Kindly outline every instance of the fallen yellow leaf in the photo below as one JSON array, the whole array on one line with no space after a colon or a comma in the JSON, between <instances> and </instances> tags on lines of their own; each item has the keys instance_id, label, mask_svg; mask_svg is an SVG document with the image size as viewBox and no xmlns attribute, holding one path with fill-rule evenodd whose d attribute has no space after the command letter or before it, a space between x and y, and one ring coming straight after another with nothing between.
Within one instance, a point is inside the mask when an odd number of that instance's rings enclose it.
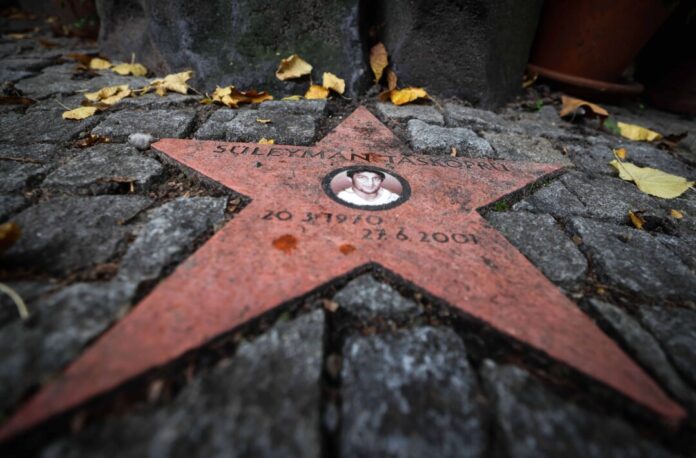
<instances>
[{"instance_id":1,"label":"fallen yellow leaf","mask_svg":"<svg viewBox=\"0 0 696 458\"><path fill-rule=\"evenodd\" d=\"M270 119L264 119L258 118L257 117L256 122L263 124L268 124L272 122L272 120Z\"/></svg>"},{"instance_id":2,"label":"fallen yellow leaf","mask_svg":"<svg viewBox=\"0 0 696 458\"><path fill-rule=\"evenodd\" d=\"M276 77L281 80L284 80L298 78L310 74L313 67L296 54L294 54L285 59L282 59L276 71Z\"/></svg>"},{"instance_id":3,"label":"fallen yellow leaf","mask_svg":"<svg viewBox=\"0 0 696 458\"><path fill-rule=\"evenodd\" d=\"M327 89L333 90L335 92L339 94L343 94L345 90L345 81L342 79L331 73L325 72L323 75L323 79L322 86Z\"/></svg>"},{"instance_id":4,"label":"fallen yellow leaf","mask_svg":"<svg viewBox=\"0 0 696 458\"><path fill-rule=\"evenodd\" d=\"M615 156L622 160L625 160L627 156L627 153L625 148L619 148L613 150Z\"/></svg>"},{"instance_id":5,"label":"fallen yellow leaf","mask_svg":"<svg viewBox=\"0 0 696 458\"><path fill-rule=\"evenodd\" d=\"M682 219L684 215L683 214L681 211L675 209L671 209L670 211L670 215L676 219Z\"/></svg>"},{"instance_id":6,"label":"fallen yellow leaf","mask_svg":"<svg viewBox=\"0 0 696 458\"><path fill-rule=\"evenodd\" d=\"M0 253L1 253L11 247L19 238L21 234L21 230L17 224L13 222L7 222L9 223L0 224Z\"/></svg>"},{"instance_id":7,"label":"fallen yellow leaf","mask_svg":"<svg viewBox=\"0 0 696 458\"><path fill-rule=\"evenodd\" d=\"M175 92L186 95L189 87L186 82L192 77L193 71L187 71L178 73L167 75L162 79L157 79L152 81L150 86L145 88L149 90L150 87L154 88L157 94L164 97L168 91Z\"/></svg>"},{"instance_id":8,"label":"fallen yellow leaf","mask_svg":"<svg viewBox=\"0 0 696 458\"><path fill-rule=\"evenodd\" d=\"M395 105L402 105L410 103L419 99L428 99L428 94L424 89L420 88L408 87L410 88L398 89L393 90L383 93L382 97L387 97Z\"/></svg>"},{"instance_id":9,"label":"fallen yellow leaf","mask_svg":"<svg viewBox=\"0 0 696 458\"><path fill-rule=\"evenodd\" d=\"M375 82L377 83L381 80L384 70L388 64L388 54L386 49L384 45L380 42L371 48L370 53L370 66L375 76Z\"/></svg>"},{"instance_id":10,"label":"fallen yellow leaf","mask_svg":"<svg viewBox=\"0 0 696 458\"><path fill-rule=\"evenodd\" d=\"M281 100L284 101L295 101L300 100L304 97L300 95L290 95L292 96L287 96L282 98Z\"/></svg>"},{"instance_id":11,"label":"fallen yellow leaf","mask_svg":"<svg viewBox=\"0 0 696 458\"><path fill-rule=\"evenodd\" d=\"M240 103L261 103L268 100L273 100L273 97L265 91L259 92L255 90L245 91L239 91L233 86L228 86L223 88L217 87L212 96L212 100L223 104L232 108L237 108Z\"/></svg>"},{"instance_id":12,"label":"fallen yellow leaf","mask_svg":"<svg viewBox=\"0 0 696 458\"><path fill-rule=\"evenodd\" d=\"M585 116L587 116L588 112L592 115L597 116L601 118L605 118L609 116L609 114L605 109L598 105L579 99L563 95L562 98L562 107L559 114L563 117L574 114L580 108L585 108Z\"/></svg>"},{"instance_id":13,"label":"fallen yellow leaf","mask_svg":"<svg viewBox=\"0 0 696 458\"><path fill-rule=\"evenodd\" d=\"M636 125L628 124L620 122L617 122L617 127L619 128L621 136L632 140L639 141L646 141L650 142L652 141L661 139L662 135L656 132L646 128Z\"/></svg>"},{"instance_id":14,"label":"fallen yellow leaf","mask_svg":"<svg viewBox=\"0 0 696 458\"><path fill-rule=\"evenodd\" d=\"M96 113L98 109L97 107L85 106L71 110L67 111L62 114L62 118L68 120L81 120L90 117Z\"/></svg>"},{"instance_id":15,"label":"fallen yellow leaf","mask_svg":"<svg viewBox=\"0 0 696 458\"><path fill-rule=\"evenodd\" d=\"M326 99L329 94L329 89L319 85L311 85L304 96L307 100L320 99Z\"/></svg>"},{"instance_id":16,"label":"fallen yellow leaf","mask_svg":"<svg viewBox=\"0 0 696 458\"><path fill-rule=\"evenodd\" d=\"M271 145L275 144L275 143L274 139L271 139L261 138L258 143L259 144L266 144Z\"/></svg>"},{"instance_id":17,"label":"fallen yellow leaf","mask_svg":"<svg viewBox=\"0 0 696 458\"><path fill-rule=\"evenodd\" d=\"M662 198L669 199L677 197L694 185L695 181L689 181L682 177L669 174L660 170L647 167L640 167L628 162L622 162L618 160L614 160L609 163L618 170L620 178L627 181L633 181L641 191L647 194Z\"/></svg>"},{"instance_id":18,"label":"fallen yellow leaf","mask_svg":"<svg viewBox=\"0 0 696 458\"><path fill-rule=\"evenodd\" d=\"M144 76L148 73L147 69L142 65L137 63L133 63L129 64L127 63L123 63L112 67L112 71L120 75L126 76L130 74L134 76Z\"/></svg>"},{"instance_id":19,"label":"fallen yellow leaf","mask_svg":"<svg viewBox=\"0 0 696 458\"><path fill-rule=\"evenodd\" d=\"M642 230L644 226L645 222L645 219L641 216L640 212L637 212L629 211L628 215L633 225L638 229Z\"/></svg>"},{"instance_id":20,"label":"fallen yellow leaf","mask_svg":"<svg viewBox=\"0 0 696 458\"><path fill-rule=\"evenodd\" d=\"M88 67L95 70L100 70L107 69L112 67L112 64L107 60L99 58L94 58L90 59Z\"/></svg>"},{"instance_id":21,"label":"fallen yellow leaf","mask_svg":"<svg viewBox=\"0 0 696 458\"><path fill-rule=\"evenodd\" d=\"M397 88L397 83L398 79L396 73L390 68L391 69L387 69L387 87L389 91L393 90Z\"/></svg>"},{"instance_id":22,"label":"fallen yellow leaf","mask_svg":"<svg viewBox=\"0 0 696 458\"><path fill-rule=\"evenodd\" d=\"M112 86L103 88L95 92L85 94L85 98L92 102L99 102L108 105L112 105L125 98L131 95L132 91L130 90L128 85L120 85L118 86Z\"/></svg>"}]
</instances>

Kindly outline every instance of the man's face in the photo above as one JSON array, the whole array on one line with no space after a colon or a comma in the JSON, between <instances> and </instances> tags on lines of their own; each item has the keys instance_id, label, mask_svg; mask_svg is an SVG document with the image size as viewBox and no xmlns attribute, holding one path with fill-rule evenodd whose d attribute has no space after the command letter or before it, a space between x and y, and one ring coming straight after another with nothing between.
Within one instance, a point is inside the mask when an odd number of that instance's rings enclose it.
<instances>
[{"instance_id":1,"label":"man's face","mask_svg":"<svg viewBox=\"0 0 696 458\"><path fill-rule=\"evenodd\" d=\"M366 171L364 172L360 172L353 175L352 180L354 188L367 194L372 194L377 192L381 188L382 178L378 174L371 172Z\"/></svg>"}]
</instances>

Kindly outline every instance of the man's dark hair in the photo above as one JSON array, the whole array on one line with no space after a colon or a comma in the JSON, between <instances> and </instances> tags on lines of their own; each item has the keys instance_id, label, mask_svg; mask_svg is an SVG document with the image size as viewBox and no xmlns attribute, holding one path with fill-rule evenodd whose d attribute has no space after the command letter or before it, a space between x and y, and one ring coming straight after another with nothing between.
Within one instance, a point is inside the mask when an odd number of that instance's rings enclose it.
<instances>
[{"instance_id":1,"label":"man's dark hair","mask_svg":"<svg viewBox=\"0 0 696 458\"><path fill-rule=\"evenodd\" d=\"M347 176L352 179L354 175L360 173L365 172L369 172L377 174L381 178L382 182L385 178L385 174L381 171L369 168L356 168L358 169L353 169L347 172Z\"/></svg>"}]
</instances>

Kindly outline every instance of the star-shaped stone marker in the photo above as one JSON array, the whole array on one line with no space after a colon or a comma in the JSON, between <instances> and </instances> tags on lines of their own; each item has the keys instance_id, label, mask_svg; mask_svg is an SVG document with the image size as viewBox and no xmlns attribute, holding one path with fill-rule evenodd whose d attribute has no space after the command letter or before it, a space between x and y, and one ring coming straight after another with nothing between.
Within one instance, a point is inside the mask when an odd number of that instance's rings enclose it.
<instances>
[{"instance_id":1,"label":"star-shaped stone marker","mask_svg":"<svg viewBox=\"0 0 696 458\"><path fill-rule=\"evenodd\" d=\"M492 327L600 381L675 423L686 415L628 356L475 211L480 208L560 168L552 165L444 156L440 157L403 154L406 149L366 108L359 108L315 147L301 147L167 139L157 142L153 147L186 167L251 198L250 203L77 360L59 377L26 403L0 431L2 440L119 386L150 369L159 367L277 306L310 293L335 278L373 262ZM334 187L351 182L344 171L367 167L385 174L384 186L401 195L398 200L379 207L343 202Z\"/></svg>"}]
</instances>

